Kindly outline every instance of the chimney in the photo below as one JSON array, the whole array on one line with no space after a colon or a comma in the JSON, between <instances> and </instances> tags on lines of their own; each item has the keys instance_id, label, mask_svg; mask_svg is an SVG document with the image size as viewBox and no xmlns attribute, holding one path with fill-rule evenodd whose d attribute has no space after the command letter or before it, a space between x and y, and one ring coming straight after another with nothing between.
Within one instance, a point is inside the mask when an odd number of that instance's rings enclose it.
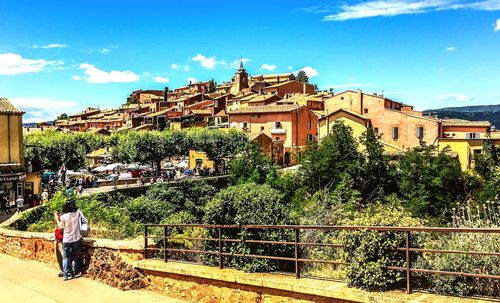
<instances>
[{"instance_id":1,"label":"chimney","mask_svg":"<svg viewBox=\"0 0 500 303\"><path fill-rule=\"evenodd\" d=\"M303 94L306 94L306 83L303 83Z\"/></svg>"}]
</instances>

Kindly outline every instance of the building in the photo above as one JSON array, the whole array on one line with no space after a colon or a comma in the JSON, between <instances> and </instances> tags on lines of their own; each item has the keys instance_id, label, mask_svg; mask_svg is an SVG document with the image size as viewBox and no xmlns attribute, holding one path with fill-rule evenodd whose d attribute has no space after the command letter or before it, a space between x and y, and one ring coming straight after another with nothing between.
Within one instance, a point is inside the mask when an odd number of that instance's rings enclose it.
<instances>
[{"instance_id":1,"label":"building","mask_svg":"<svg viewBox=\"0 0 500 303\"><path fill-rule=\"evenodd\" d=\"M313 85L307 83L303 83L295 80L291 80L289 81L269 86L263 88L262 91L267 94L273 94L278 96L283 97L289 94L298 93L307 94L311 95L315 93L315 89Z\"/></svg>"},{"instance_id":2,"label":"building","mask_svg":"<svg viewBox=\"0 0 500 303\"><path fill-rule=\"evenodd\" d=\"M285 105L281 106L271 105L266 106L251 106L235 110L228 112L230 128L238 128L249 133L263 133L272 138L272 157L274 161L281 165L290 165L296 163L303 147L307 146L309 142L316 139L318 134L317 123L317 116L305 106L293 105Z\"/></svg>"},{"instance_id":3,"label":"building","mask_svg":"<svg viewBox=\"0 0 500 303\"><path fill-rule=\"evenodd\" d=\"M0 197L8 196L12 204L20 195L24 195L25 184L27 176L25 170L23 142L22 121L22 115L25 113L15 108L6 98L0 98Z\"/></svg>"},{"instance_id":4,"label":"building","mask_svg":"<svg viewBox=\"0 0 500 303\"><path fill-rule=\"evenodd\" d=\"M457 119L442 119L442 132L438 143L440 151L446 148L457 154L462 170L466 171L474 168L474 156L482 153L483 148L483 144L491 130L491 124L487 121L472 121ZM500 137L496 133L492 133L491 137L496 145L500 145Z\"/></svg>"},{"instance_id":5,"label":"building","mask_svg":"<svg viewBox=\"0 0 500 303\"><path fill-rule=\"evenodd\" d=\"M364 93L360 90L357 92L349 90L333 96L324 100L324 111L323 116L328 116L337 115L339 109L343 109L347 113L356 114L368 119L370 124L378 135L380 140L384 145L389 146L391 150L395 147L403 150L417 146L423 141L429 144L433 144L437 143L440 136L440 119L428 116L424 116L421 112L413 110L413 107L384 97L376 94L368 94ZM320 131L320 139L328 133L324 131ZM330 117L328 124L333 122Z\"/></svg>"}]
</instances>

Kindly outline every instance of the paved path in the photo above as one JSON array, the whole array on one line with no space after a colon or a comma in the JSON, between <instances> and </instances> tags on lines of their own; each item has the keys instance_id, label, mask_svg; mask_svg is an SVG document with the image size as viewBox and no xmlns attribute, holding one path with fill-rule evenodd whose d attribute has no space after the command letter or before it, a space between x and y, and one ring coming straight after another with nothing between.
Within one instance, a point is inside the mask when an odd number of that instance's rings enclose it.
<instances>
[{"instance_id":1,"label":"paved path","mask_svg":"<svg viewBox=\"0 0 500 303\"><path fill-rule=\"evenodd\" d=\"M24 261L4 254L0 254L0 302L44 303L74 302L85 303L139 303L143 302L152 303L166 302L173 303L181 303L186 302L144 290L124 291L119 290L93 280L86 278L79 278L63 282L62 278L57 277L58 271L42 263L35 261Z\"/></svg>"}]
</instances>

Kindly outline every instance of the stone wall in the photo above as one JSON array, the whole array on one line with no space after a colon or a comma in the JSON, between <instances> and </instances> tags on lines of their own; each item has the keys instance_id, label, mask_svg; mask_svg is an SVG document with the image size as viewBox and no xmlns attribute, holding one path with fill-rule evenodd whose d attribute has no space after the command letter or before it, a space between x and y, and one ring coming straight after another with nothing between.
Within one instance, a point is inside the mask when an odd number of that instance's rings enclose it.
<instances>
[{"instance_id":1,"label":"stone wall","mask_svg":"<svg viewBox=\"0 0 500 303\"><path fill-rule=\"evenodd\" d=\"M172 297L200 303L218 303L222 302L233 303L290 303L311 303L309 302L330 303L347 303L352 302L339 299L329 298L262 287L241 284L229 282L183 275L155 271L143 270L147 277L147 286L149 290Z\"/></svg>"},{"instance_id":2,"label":"stone wall","mask_svg":"<svg viewBox=\"0 0 500 303\"><path fill-rule=\"evenodd\" d=\"M83 241L80 252L80 264L83 276L100 281L111 286L124 290L145 288L146 284L144 275L134 268L133 263L143 258L143 252L139 242L135 241L117 241L98 239L87 239ZM30 260L36 260L45 263L54 268L59 268L58 261L56 256L53 235L46 233L23 232L3 229L0 229L0 253L7 254L21 259Z\"/></svg>"}]
</instances>

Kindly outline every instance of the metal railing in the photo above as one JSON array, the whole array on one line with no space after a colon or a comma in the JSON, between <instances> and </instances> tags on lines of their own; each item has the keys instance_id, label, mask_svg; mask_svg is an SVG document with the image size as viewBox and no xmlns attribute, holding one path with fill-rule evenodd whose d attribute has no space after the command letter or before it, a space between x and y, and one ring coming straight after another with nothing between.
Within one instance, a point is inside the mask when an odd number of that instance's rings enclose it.
<instances>
[{"instance_id":1,"label":"metal railing","mask_svg":"<svg viewBox=\"0 0 500 303\"><path fill-rule=\"evenodd\" d=\"M500 276L496 275L426 269L412 267L411 260L412 253L455 254L482 256L491 256L500 257L500 252L486 252L453 250L427 249L411 247L410 242L412 233L465 233L500 234L500 228L450 228L428 227L390 227L368 226L339 226L317 225L217 225L195 224L144 224L144 258L147 259L149 251L163 251L164 261L168 261L169 252L184 254L188 253L197 254L205 254L218 256L220 269L224 268L224 258L243 257L294 262L296 279L301 277L301 263L316 263L331 264L339 266L347 266L351 263L328 260L309 259L301 257L300 248L307 246L343 248L342 244L316 242L300 242L300 231L312 230L333 231L391 231L405 234L405 246L396 248L396 251L404 252L404 258L405 266L386 266L388 270L404 271L406 275L406 290L408 294L412 293L412 273L416 273L459 276L476 278L500 280ZM266 245L282 245L293 246L293 257L248 254L224 252L224 243L248 243ZM273 229L293 231L294 241L281 241L223 238L223 230L236 230ZM212 241L217 243L217 251L211 250L187 249L169 247L168 243L173 240ZM199 228L217 231L217 237L170 237L168 231L175 228L179 229L188 228ZM147 229L163 227L163 236L150 236ZM163 247L150 247L148 239L163 239Z\"/></svg>"}]
</instances>

